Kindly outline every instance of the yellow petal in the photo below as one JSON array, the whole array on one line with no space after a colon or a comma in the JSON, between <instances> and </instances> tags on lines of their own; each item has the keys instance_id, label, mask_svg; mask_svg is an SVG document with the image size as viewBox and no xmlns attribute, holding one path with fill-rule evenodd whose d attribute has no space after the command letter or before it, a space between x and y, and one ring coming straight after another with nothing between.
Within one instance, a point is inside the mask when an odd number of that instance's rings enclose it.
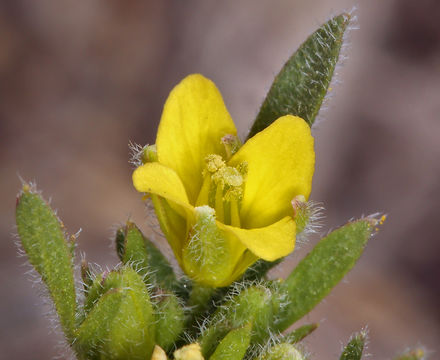
<instances>
[{"instance_id":1,"label":"yellow petal","mask_svg":"<svg viewBox=\"0 0 440 360\"><path fill-rule=\"evenodd\" d=\"M147 163L137 168L132 175L133 183L137 191L158 195L183 206L188 206L189 204L185 189L183 184L176 172L172 169L156 162L151 163Z\"/></svg>"},{"instance_id":2,"label":"yellow petal","mask_svg":"<svg viewBox=\"0 0 440 360\"><path fill-rule=\"evenodd\" d=\"M243 228L257 228L269 225L288 215L292 215L291 200L298 195L302 195L307 199L310 194L315 161L314 146L314 141L311 135L310 128L304 120L298 117L288 115L280 118L264 130L248 140L240 150L231 158L230 165L236 166L243 161L248 162L248 172L240 214Z\"/></svg>"},{"instance_id":3,"label":"yellow petal","mask_svg":"<svg viewBox=\"0 0 440 360\"><path fill-rule=\"evenodd\" d=\"M152 198L156 213L160 226L178 261L181 265L181 252L186 240L187 226L187 220L193 221L194 208L188 203L188 199L183 185L175 171L157 162L144 164L136 169L133 174L133 182L136 189L141 192L146 192L152 194Z\"/></svg>"},{"instance_id":4,"label":"yellow petal","mask_svg":"<svg viewBox=\"0 0 440 360\"><path fill-rule=\"evenodd\" d=\"M288 216L273 224L262 228L250 229L244 229L218 223L218 226L230 234L233 235L249 249L252 253L258 257L268 261L273 261L287 255L293 251L295 243L295 238L296 226L294 220L289 216Z\"/></svg>"},{"instance_id":5,"label":"yellow petal","mask_svg":"<svg viewBox=\"0 0 440 360\"><path fill-rule=\"evenodd\" d=\"M179 264L182 266L182 250L186 240L187 226L187 222L186 218L181 216L178 212L174 210L169 201L156 195L152 195L151 197L160 227L170 246ZM174 204L174 208L178 205Z\"/></svg>"},{"instance_id":6,"label":"yellow petal","mask_svg":"<svg viewBox=\"0 0 440 360\"><path fill-rule=\"evenodd\" d=\"M186 190L190 203L194 205L202 183L202 172L204 168L204 160L207 155L212 154L226 155L221 138L228 134L236 135L236 128L225 106L221 95L213 82L199 74L194 74L183 79L171 92L165 104L158 131L156 142L159 162L175 170L182 181Z\"/></svg>"},{"instance_id":7,"label":"yellow petal","mask_svg":"<svg viewBox=\"0 0 440 360\"><path fill-rule=\"evenodd\" d=\"M231 276L231 280L226 284L221 286L225 286L236 280L252 265L259 259L255 254L250 251L245 251L242 256L240 260L238 262L235 269Z\"/></svg>"}]
</instances>

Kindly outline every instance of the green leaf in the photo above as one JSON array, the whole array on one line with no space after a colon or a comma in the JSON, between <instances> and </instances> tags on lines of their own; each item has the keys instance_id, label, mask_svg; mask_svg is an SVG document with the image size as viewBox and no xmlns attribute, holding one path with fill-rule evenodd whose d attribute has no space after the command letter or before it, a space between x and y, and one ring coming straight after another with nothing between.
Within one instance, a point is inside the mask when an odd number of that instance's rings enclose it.
<instances>
[{"instance_id":1,"label":"green leaf","mask_svg":"<svg viewBox=\"0 0 440 360\"><path fill-rule=\"evenodd\" d=\"M400 355L394 358L394 360L421 360L425 359L426 355L426 353L424 349L420 347L419 348L411 349L406 351Z\"/></svg>"},{"instance_id":2,"label":"green leaf","mask_svg":"<svg viewBox=\"0 0 440 360\"><path fill-rule=\"evenodd\" d=\"M340 357L340 360L361 360L363 351L367 337L367 335L366 331L362 331L358 333L353 335L350 340L346 347L344 349Z\"/></svg>"},{"instance_id":3,"label":"green leaf","mask_svg":"<svg viewBox=\"0 0 440 360\"><path fill-rule=\"evenodd\" d=\"M177 297L171 293L160 295L156 305L156 336L157 344L166 351L170 351L174 344L184 330L184 323L185 319L184 310Z\"/></svg>"},{"instance_id":4,"label":"green leaf","mask_svg":"<svg viewBox=\"0 0 440 360\"><path fill-rule=\"evenodd\" d=\"M39 194L31 190L30 185L24 185L23 190L17 199L16 216L17 227L21 242L30 262L41 276L48 289L60 319L61 326L69 341L73 341L75 329L76 298L75 293L71 248L65 239L63 225L50 207Z\"/></svg>"},{"instance_id":5,"label":"green leaf","mask_svg":"<svg viewBox=\"0 0 440 360\"><path fill-rule=\"evenodd\" d=\"M317 323L312 323L314 324L310 324L304 325L296 329L284 337L283 341L291 344L295 344L299 342L309 335L318 328L319 324Z\"/></svg>"},{"instance_id":6,"label":"green leaf","mask_svg":"<svg viewBox=\"0 0 440 360\"><path fill-rule=\"evenodd\" d=\"M344 34L350 21L350 15L345 13L331 19L310 36L289 59L276 77L249 133L248 138L263 130L281 116L290 114L301 117L311 126L314 122L326 94L336 66L338 61Z\"/></svg>"},{"instance_id":7,"label":"green leaf","mask_svg":"<svg viewBox=\"0 0 440 360\"><path fill-rule=\"evenodd\" d=\"M250 322L244 326L233 330L228 333L223 339L217 347L214 353L209 359L212 360L242 360L250 343L252 326Z\"/></svg>"},{"instance_id":8,"label":"green leaf","mask_svg":"<svg viewBox=\"0 0 440 360\"><path fill-rule=\"evenodd\" d=\"M125 227L117 231L116 238L116 242L117 252L124 264L130 264L137 272L143 276L147 284L153 284L169 290L177 289L179 285L172 268L168 261L152 242L147 239L137 227L134 223L128 222Z\"/></svg>"},{"instance_id":9,"label":"green leaf","mask_svg":"<svg viewBox=\"0 0 440 360\"><path fill-rule=\"evenodd\" d=\"M373 218L365 218L350 223L334 231L320 241L315 247L298 265L281 285L279 291L285 295L288 305L281 308L278 321L276 325L277 330L282 331L301 318L316 306L332 289L354 265L359 258L378 221Z\"/></svg>"}]
</instances>

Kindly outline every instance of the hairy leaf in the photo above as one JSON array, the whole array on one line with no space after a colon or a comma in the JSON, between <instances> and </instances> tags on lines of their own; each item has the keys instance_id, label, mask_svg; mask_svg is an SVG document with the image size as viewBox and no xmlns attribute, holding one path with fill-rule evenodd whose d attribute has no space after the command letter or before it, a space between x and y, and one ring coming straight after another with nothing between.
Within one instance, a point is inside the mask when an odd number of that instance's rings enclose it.
<instances>
[{"instance_id":1,"label":"hairy leaf","mask_svg":"<svg viewBox=\"0 0 440 360\"><path fill-rule=\"evenodd\" d=\"M24 185L23 190L17 199L16 216L17 227L21 242L30 262L41 276L48 289L60 319L61 326L68 339L72 341L74 336L76 304L71 246L66 242L63 225L50 207L37 192L32 191L29 185Z\"/></svg>"},{"instance_id":2,"label":"hairy leaf","mask_svg":"<svg viewBox=\"0 0 440 360\"><path fill-rule=\"evenodd\" d=\"M289 59L276 77L262 105L248 136L249 138L268 126L281 116L290 114L301 117L311 126L314 122L329 87L339 57L344 35L350 21L350 15L345 13L331 19L310 36Z\"/></svg>"}]
</instances>

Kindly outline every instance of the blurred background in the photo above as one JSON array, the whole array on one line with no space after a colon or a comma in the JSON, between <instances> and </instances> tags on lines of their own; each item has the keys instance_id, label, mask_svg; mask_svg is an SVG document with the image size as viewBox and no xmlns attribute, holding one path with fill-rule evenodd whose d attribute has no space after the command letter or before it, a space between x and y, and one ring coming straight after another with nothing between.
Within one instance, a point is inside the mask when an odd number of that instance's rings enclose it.
<instances>
[{"instance_id":1,"label":"blurred background","mask_svg":"<svg viewBox=\"0 0 440 360\"><path fill-rule=\"evenodd\" d=\"M117 263L110 241L115 224L123 222L130 216L139 224L144 224L147 217L142 201L131 185L131 167L128 162L128 142L153 143L163 104L171 88L189 73L200 72L216 82L242 135L246 134L275 75L290 55L308 35L331 16L357 5L358 30L351 32L348 60L337 72L339 81L315 131L317 162L312 199L324 202L326 210L324 233L354 217L381 211L388 213L389 217L381 232L371 241L358 265L321 305L307 317L305 321L322 321L322 325L305 344L314 359L336 359L351 333L368 325L370 333L369 353L376 359L389 359L406 347L422 343L438 357L440 338L440 241L439 237L440 187L440 2L433 0L373 0L357 2L346 0L197 1L49 0L0 0L0 287L0 359L48 359L60 354L54 346L62 339L59 334L51 333L49 321L42 313L47 309L27 276L23 258L18 258L13 236L15 197L20 187L19 176L36 182L46 198L51 198L70 234L82 229L78 249L87 253L87 260L111 267ZM277 273L284 273L316 243L316 238L300 248Z\"/></svg>"}]
</instances>

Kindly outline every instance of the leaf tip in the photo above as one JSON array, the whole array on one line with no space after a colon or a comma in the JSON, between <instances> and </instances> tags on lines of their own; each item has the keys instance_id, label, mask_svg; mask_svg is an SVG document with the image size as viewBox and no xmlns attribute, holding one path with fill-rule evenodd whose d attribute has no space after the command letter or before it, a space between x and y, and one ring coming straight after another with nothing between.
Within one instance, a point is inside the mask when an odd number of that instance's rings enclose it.
<instances>
[{"instance_id":1,"label":"leaf tip","mask_svg":"<svg viewBox=\"0 0 440 360\"><path fill-rule=\"evenodd\" d=\"M382 226L387 219L388 215L387 214L379 213L374 213L362 219L368 222L373 232L373 235L379 231L381 226Z\"/></svg>"}]
</instances>

